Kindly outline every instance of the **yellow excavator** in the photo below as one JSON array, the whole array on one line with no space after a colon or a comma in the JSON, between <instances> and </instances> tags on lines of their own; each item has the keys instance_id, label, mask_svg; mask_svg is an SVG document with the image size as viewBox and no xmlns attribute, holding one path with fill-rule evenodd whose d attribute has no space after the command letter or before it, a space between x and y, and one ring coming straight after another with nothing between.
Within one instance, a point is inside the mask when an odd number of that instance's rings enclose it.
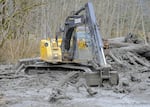
<instances>
[{"instance_id":1,"label":"yellow excavator","mask_svg":"<svg viewBox=\"0 0 150 107\"><path fill-rule=\"evenodd\" d=\"M96 17L95 15L93 6L91 2L87 2L82 8L77 11L72 12L72 14L66 18L64 25L64 28L59 31L55 38L52 38L41 40L40 47L40 58L24 59L20 59L19 64L18 71L22 69L24 69L25 73L29 74L34 72L39 73L43 72L43 68L46 72L46 70L63 70L61 69L72 71L70 70L75 71L83 73L88 85L91 86L97 86L101 85L105 82L107 81L111 85L117 85L119 81L119 79L117 71L113 71L110 65L107 64L105 57L103 48L104 48L102 40L99 29L96 22Z\"/></svg>"}]
</instances>

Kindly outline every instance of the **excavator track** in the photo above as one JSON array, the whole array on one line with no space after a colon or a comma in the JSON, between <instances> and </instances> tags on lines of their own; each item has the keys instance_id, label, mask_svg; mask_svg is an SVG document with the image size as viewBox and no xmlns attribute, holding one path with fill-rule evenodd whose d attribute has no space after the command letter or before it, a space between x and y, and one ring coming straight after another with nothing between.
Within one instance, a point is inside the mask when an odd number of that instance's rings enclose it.
<instances>
[{"instance_id":1,"label":"excavator track","mask_svg":"<svg viewBox=\"0 0 150 107\"><path fill-rule=\"evenodd\" d=\"M37 64L30 65L26 65L24 71L25 73L29 75L40 74L47 73L51 71L56 72L54 71L59 72L66 71L66 72L68 71L73 72L71 71L79 72L82 76L83 74L83 78L85 78L87 82L88 86L96 86L101 85L103 84L103 80L107 80L108 81L113 85L117 85L119 82L119 78L117 72L115 71L110 72L108 68L108 70L106 69L103 71L98 71L93 69L92 66L84 65L77 63L70 63L66 64L62 63L56 64L46 63L42 63L44 64L40 64L36 65ZM109 74L102 74L102 72L106 72Z\"/></svg>"},{"instance_id":2,"label":"excavator track","mask_svg":"<svg viewBox=\"0 0 150 107\"><path fill-rule=\"evenodd\" d=\"M43 64L39 65L29 65L25 66L24 72L27 74L42 73L44 73L51 70L56 71L54 70L59 71L63 70L64 72L64 70L67 71L77 71L89 73L92 73L92 70L87 66L83 66L82 64L82 66L78 64L77 65L75 64Z\"/></svg>"},{"instance_id":3,"label":"excavator track","mask_svg":"<svg viewBox=\"0 0 150 107\"><path fill-rule=\"evenodd\" d=\"M102 68L96 68L91 65L87 65L79 63L74 63L70 62L66 63L60 62L62 63L51 63L45 62L41 60L38 58L30 59L24 59L20 60L17 66L19 66L15 69L17 69L17 73L21 71L22 69L28 75L40 74L47 73L51 71L55 72L75 71L81 73L82 76L83 74L83 78L85 78L87 82L88 86L95 86L102 85L104 80L109 81L110 84L113 85L117 85L119 82L119 77L117 71L112 71L108 68L110 67Z\"/></svg>"}]
</instances>

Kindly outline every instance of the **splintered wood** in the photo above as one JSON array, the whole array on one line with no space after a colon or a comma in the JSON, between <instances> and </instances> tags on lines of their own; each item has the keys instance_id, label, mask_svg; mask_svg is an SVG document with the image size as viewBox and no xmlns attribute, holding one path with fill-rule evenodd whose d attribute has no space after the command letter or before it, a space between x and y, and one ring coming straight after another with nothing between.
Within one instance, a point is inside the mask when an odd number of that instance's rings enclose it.
<instances>
[{"instance_id":1,"label":"splintered wood","mask_svg":"<svg viewBox=\"0 0 150 107\"><path fill-rule=\"evenodd\" d=\"M125 66L127 70L133 69L131 70L135 71L133 70L141 71L143 69L144 71L145 69L142 68L147 68L146 71L147 70L150 69L150 45L138 44L130 43L126 43L122 40L124 39L118 39L114 40L112 39L108 42L110 42L110 47L112 47L109 51L107 55L110 58L117 64L124 67ZM111 63L108 59L108 63L110 63L111 65Z\"/></svg>"}]
</instances>

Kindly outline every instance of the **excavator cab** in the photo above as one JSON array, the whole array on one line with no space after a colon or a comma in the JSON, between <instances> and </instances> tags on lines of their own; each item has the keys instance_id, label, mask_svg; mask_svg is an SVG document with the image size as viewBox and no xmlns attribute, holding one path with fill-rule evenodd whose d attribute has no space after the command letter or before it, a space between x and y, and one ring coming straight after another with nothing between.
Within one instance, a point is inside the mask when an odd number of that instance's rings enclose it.
<instances>
[{"instance_id":1,"label":"excavator cab","mask_svg":"<svg viewBox=\"0 0 150 107\"><path fill-rule=\"evenodd\" d=\"M76 56L75 60L81 60L79 61L83 63L87 63L87 62L92 60L92 42L90 37L88 28L84 26L79 26L79 28L78 26L76 30L77 44L77 58Z\"/></svg>"}]
</instances>

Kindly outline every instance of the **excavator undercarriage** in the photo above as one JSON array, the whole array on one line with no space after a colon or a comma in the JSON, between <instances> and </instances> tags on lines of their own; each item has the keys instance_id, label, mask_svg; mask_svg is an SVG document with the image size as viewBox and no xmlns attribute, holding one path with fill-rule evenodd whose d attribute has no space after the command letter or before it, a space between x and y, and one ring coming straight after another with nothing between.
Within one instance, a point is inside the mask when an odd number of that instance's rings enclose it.
<instances>
[{"instance_id":1,"label":"excavator undercarriage","mask_svg":"<svg viewBox=\"0 0 150 107\"><path fill-rule=\"evenodd\" d=\"M119 81L119 79L117 71L115 71L111 70L111 67L106 67L94 68L93 65L89 64L90 65L86 65L78 63L56 63L50 63L44 62L38 58L34 59L24 59L20 60L17 66L17 72L18 72L23 69L24 72L29 75L38 74L49 73L47 72L52 71L50 70L58 72L62 71L62 72L66 71L73 72L77 72L81 74L83 78L85 78L88 86L102 86L104 81L110 84L111 85L118 85Z\"/></svg>"}]
</instances>

